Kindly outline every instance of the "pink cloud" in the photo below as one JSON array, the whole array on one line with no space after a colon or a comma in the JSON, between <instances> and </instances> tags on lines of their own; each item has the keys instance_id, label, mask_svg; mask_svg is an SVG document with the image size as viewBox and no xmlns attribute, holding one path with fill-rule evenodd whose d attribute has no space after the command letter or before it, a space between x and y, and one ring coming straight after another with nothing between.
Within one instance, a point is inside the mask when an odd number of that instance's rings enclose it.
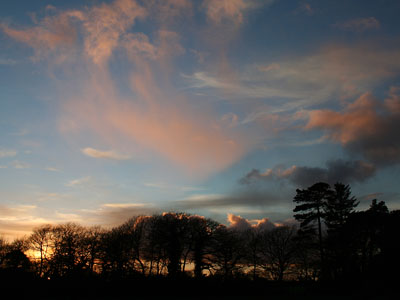
<instances>
[{"instance_id":1,"label":"pink cloud","mask_svg":"<svg viewBox=\"0 0 400 300\"><path fill-rule=\"evenodd\" d=\"M228 226L231 228L237 229L240 230L247 230L251 228L252 226L250 222L246 219L238 215L235 215L230 213L227 215L227 219L230 225Z\"/></svg>"},{"instance_id":2,"label":"pink cloud","mask_svg":"<svg viewBox=\"0 0 400 300\"><path fill-rule=\"evenodd\" d=\"M123 153L130 156L139 152L149 156L156 154L172 162L188 173L201 177L221 170L233 164L247 151L249 143L242 135L236 134L209 109L203 111L193 110L185 96L171 85L168 79L173 71L169 66L173 57L184 53L185 49L180 45L178 33L162 28L157 31L152 42L145 34L129 32L137 20L148 17L151 5L168 6L168 13L176 9L186 9L187 2L178 0L165 2L153 1L150 6L142 6L133 0L116 0L110 3L105 3L78 11L56 12L55 16L45 18L36 26L20 31L8 28L3 28L9 36L32 47L37 51L43 51L45 43L49 43L51 49L57 50L63 43L74 44L75 69L68 64L61 65L68 69L71 80L76 83L73 89L66 88L60 92L62 102L59 122L61 131L66 135L77 136L89 135L106 149L112 149L117 153ZM131 93L121 95L108 66L109 59L117 49L125 49L126 77ZM234 15L235 8L226 2L223 9ZM243 7L239 2L233 1L235 7ZM69 82L62 85L67 87Z\"/></svg>"},{"instance_id":3,"label":"pink cloud","mask_svg":"<svg viewBox=\"0 0 400 300\"><path fill-rule=\"evenodd\" d=\"M151 16L160 21L164 23L166 22L170 22L175 20L179 17L183 17L192 16L193 2L189 0L148 0L144 3L150 12Z\"/></svg>"},{"instance_id":4,"label":"pink cloud","mask_svg":"<svg viewBox=\"0 0 400 300\"><path fill-rule=\"evenodd\" d=\"M85 31L85 50L87 55L92 59L94 63L99 64L105 63L111 55L113 50L118 46L121 37L134 23L139 18L143 18L147 15L147 11L135 1L131 0L117 0L110 4L103 4L99 6L96 6L89 10L85 16L83 24Z\"/></svg>"},{"instance_id":5,"label":"pink cloud","mask_svg":"<svg viewBox=\"0 0 400 300\"><path fill-rule=\"evenodd\" d=\"M28 45L34 49L37 57L46 56L49 52L53 52L63 47L75 45L78 48L77 42L78 32L81 32L84 38L84 50L87 56L96 64L104 64L118 45L122 36L134 23L137 19L144 18L147 14L147 10L141 6L134 0L116 0L109 4L104 3L100 5L89 8L78 10L59 12L53 7L50 11L55 11L55 15L47 16L40 21L37 26L24 29L14 29L2 24L1 28L7 35L16 40Z\"/></svg>"},{"instance_id":6,"label":"pink cloud","mask_svg":"<svg viewBox=\"0 0 400 300\"><path fill-rule=\"evenodd\" d=\"M340 143L345 144L353 141L359 137L361 133L372 135L376 134L379 127L380 119L376 111L377 105L377 101L373 97L371 93L365 93L358 98L354 103L348 104L343 112L337 112L330 110L314 110L309 113L309 120L305 128L306 130L317 128L323 129L329 131L329 138Z\"/></svg>"},{"instance_id":7,"label":"pink cloud","mask_svg":"<svg viewBox=\"0 0 400 300\"><path fill-rule=\"evenodd\" d=\"M111 150L107 151L104 151L96 149L89 147L88 147L81 150L83 154L95 158L109 159L116 160L127 160L131 158L130 156L122 154L116 152Z\"/></svg>"},{"instance_id":8,"label":"pink cloud","mask_svg":"<svg viewBox=\"0 0 400 300\"><path fill-rule=\"evenodd\" d=\"M309 113L309 120L305 127L306 130L319 129L324 131L328 139L340 143L352 152L360 154L373 162L386 165L400 162L400 138L398 129L400 125L400 98L398 94L399 88L390 88L389 97L383 101L374 98L371 93L366 93L362 95L354 102L346 105L343 110L339 112L330 110L314 110Z\"/></svg>"},{"instance_id":9,"label":"pink cloud","mask_svg":"<svg viewBox=\"0 0 400 300\"><path fill-rule=\"evenodd\" d=\"M207 17L214 23L218 24L225 20L229 20L234 23L239 24L243 22L243 11L248 8L250 2L242 0L205 0L203 5L206 11Z\"/></svg>"},{"instance_id":10,"label":"pink cloud","mask_svg":"<svg viewBox=\"0 0 400 300\"><path fill-rule=\"evenodd\" d=\"M97 83L82 92L85 98L72 99L64 105L64 115L61 121L61 126L68 131L74 129L63 126L69 123L75 124L77 131L88 129L114 148L121 149L125 152L147 149L160 155L175 163L188 172L203 176L220 170L229 166L239 159L246 151L245 140L239 136L235 136L229 129L224 127L211 115L206 113L200 114L193 111L186 103L186 99L179 95L175 98L166 96L159 88L153 77L151 69L147 67L147 73L135 74L132 78L132 88L138 95L136 99L129 100L120 98L113 93L114 89L111 82Z\"/></svg>"},{"instance_id":11,"label":"pink cloud","mask_svg":"<svg viewBox=\"0 0 400 300\"><path fill-rule=\"evenodd\" d=\"M33 27L22 29L15 29L4 24L0 24L0 29L10 37L19 42L26 44L35 50L35 59L38 59L61 48L71 47L76 42L77 36L77 31L74 25L74 20L78 20L82 18L82 14L77 11L68 11L52 16L45 17L39 24Z\"/></svg>"},{"instance_id":12,"label":"pink cloud","mask_svg":"<svg viewBox=\"0 0 400 300\"><path fill-rule=\"evenodd\" d=\"M386 100L385 98L385 105L390 112L394 114L400 114L400 87L391 87L389 92L389 96Z\"/></svg>"},{"instance_id":13,"label":"pink cloud","mask_svg":"<svg viewBox=\"0 0 400 300\"><path fill-rule=\"evenodd\" d=\"M229 228L241 231L243 231L251 229L266 230L270 230L278 226L279 225L272 222L267 218L251 220L244 218L239 215L235 215L230 213L229 212L227 216L227 220L229 223Z\"/></svg>"},{"instance_id":14,"label":"pink cloud","mask_svg":"<svg viewBox=\"0 0 400 300\"><path fill-rule=\"evenodd\" d=\"M301 7L300 5L300 10L305 12L306 14L310 15L314 14L314 10L309 3L302 3Z\"/></svg>"}]
</instances>

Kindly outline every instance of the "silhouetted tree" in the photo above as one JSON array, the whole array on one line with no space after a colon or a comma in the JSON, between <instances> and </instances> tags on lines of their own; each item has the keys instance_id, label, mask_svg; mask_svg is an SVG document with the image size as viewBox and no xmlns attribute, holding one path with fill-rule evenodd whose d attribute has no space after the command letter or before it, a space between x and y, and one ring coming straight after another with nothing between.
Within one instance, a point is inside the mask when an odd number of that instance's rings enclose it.
<instances>
[{"instance_id":1,"label":"silhouetted tree","mask_svg":"<svg viewBox=\"0 0 400 300\"><path fill-rule=\"evenodd\" d=\"M102 243L102 239L104 232L104 230L98 226L95 226L90 228L86 228L82 234L81 239L81 246L83 250L81 253L81 260L82 264L85 264L85 267L92 275L95 271L95 266L99 261L101 257Z\"/></svg>"},{"instance_id":2,"label":"silhouetted tree","mask_svg":"<svg viewBox=\"0 0 400 300\"><path fill-rule=\"evenodd\" d=\"M374 272L381 258L382 249L384 248L384 235L385 225L389 216L389 210L383 201L378 202L374 198L368 210L354 213L348 218L343 230L345 242L349 248L347 255L344 258L344 268L343 273L353 277L356 276L360 278L367 277L376 276L378 272Z\"/></svg>"},{"instance_id":3,"label":"silhouetted tree","mask_svg":"<svg viewBox=\"0 0 400 300\"><path fill-rule=\"evenodd\" d=\"M122 278L130 275L134 269L134 261L131 237L130 237L126 227L128 227L125 223L124 225L113 228L102 235L101 244L101 249L102 271L103 275L114 278Z\"/></svg>"},{"instance_id":4,"label":"silhouetted tree","mask_svg":"<svg viewBox=\"0 0 400 300\"><path fill-rule=\"evenodd\" d=\"M245 250L246 255L245 259L248 264L248 266L252 268L252 275L254 281L257 277L258 269L262 264L262 260L261 255L263 244L263 237L264 231L259 228L253 228L253 227L245 231L244 237L246 244L246 252Z\"/></svg>"},{"instance_id":5,"label":"silhouetted tree","mask_svg":"<svg viewBox=\"0 0 400 300\"><path fill-rule=\"evenodd\" d=\"M271 276L274 280L282 281L286 272L290 265L294 262L296 247L295 248L294 238L296 234L297 229L295 227L287 226L280 226L269 231L265 231L262 236L262 243L261 252L263 256L263 267Z\"/></svg>"},{"instance_id":6,"label":"silhouetted tree","mask_svg":"<svg viewBox=\"0 0 400 300\"><path fill-rule=\"evenodd\" d=\"M397 276L392 276L393 270L400 270L400 235L399 231L400 225L400 210L393 210L386 218L383 232L381 242L381 251L382 259L379 265L384 269L378 273L382 274L382 278L387 281L393 283L397 283Z\"/></svg>"},{"instance_id":7,"label":"silhouetted tree","mask_svg":"<svg viewBox=\"0 0 400 300\"><path fill-rule=\"evenodd\" d=\"M74 223L66 223L53 227L52 232L53 253L51 261L51 267L52 275L59 276L71 276L84 267L85 263L82 259L84 257L84 249L82 246L82 238L84 231L83 227Z\"/></svg>"},{"instance_id":8,"label":"silhouetted tree","mask_svg":"<svg viewBox=\"0 0 400 300\"><path fill-rule=\"evenodd\" d=\"M0 274L1 280L4 284L4 280L11 282L17 282L26 278L27 275L30 275L31 269L31 263L29 259L24 252L27 250L27 245L26 241L23 237L22 239L16 239L10 243L9 243L2 239L0 239L0 253L1 257L0 266Z\"/></svg>"},{"instance_id":9,"label":"silhouetted tree","mask_svg":"<svg viewBox=\"0 0 400 300\"><path fill-rule=\"evenodd\" d=\"M165 250L165 240L163 224L161 215L153 215L151 218L148 239L149 239L148 244L147 252L149 253L148 258L151 260L150 265L150 269L152 273L154 273L153 269L155 269L155 274L158 275L162 274L164 269L167 264L167 260Z\"/></svg>"},{"instance_id":10,"label":"silhouetted tree","mask_svg":"<svg viewBox=\"0 0 400 300\"><path fill-rule=\"evenodd\" d=\"M2 264L3 260L9 249L9 245L4 237L0 236L0 265Z\"/></svg>"},{"instance_id":11,"label":"silhouetted tree","mask_svg":"<svg viewBox=\"0 0 400 300\"><path fill-rule=\"evenodd\" d=\"M23 251L19 249L12 249L8 252L7 252L2 261L1 267L7 270L14 272L28 271L30 268L31 264L29 259Z\"/></svg>"},{"instance_id":12,"label":"silhouetted tree","mask_svg":"<svg viewBox=\"0 0 400 300\"><path fill-rule=\"evenodd\" d=\"M310 231L310 225L316 223L318 234L319 247L321 263L322 273L324 266L324 250L323 246L322 225L323 219L325 215L324 211L328 198L331 197L332 192L328 183L319 182L304 190L296 189L296 195L294 198L294 202L298 204L293 211L295 212L294 217L296 220L300 222L300 229Z\"/></svg>"},{"instance_id":13,"label":"silhouetted tree","mask_svg":"<svg viewBox=\"0 0 400 300\"><path fill-rule=\"evenodd\" d=\"M190 238L189 221L189 215L184 213L178 213L168 212L161 215L154 215L147 221L146 238L147 239L144 254L145 259L148 261L149 267L149 273L161 274L166 267L169 277L176 277L182 270L182 263L187 253L188 246L188 242Z\"/></svg>"},{"instance_id":14,"label":"silhouetted tree","mask_svg":"<svg viewBox=\"0 0 400 300\"><path fill-rule=\"evenodd\" d=\"M188 215L181 213L164 213L160 220L159 228L162 232L162 238L164 249L166 255L167 263L168 275L171 277L176 277L181 270L181 261L185 245L187 239L188 227Z\"/></svg>"},{"instance_id":15,"label":"silhouetted tree","mask_svg":"<svg viewBox=\"0 0 400 300\"><path fill-rule=\"evenodd\" d=\"M209 255L211 251L210 246L212 239L214 233L219 224L213 220L199 216L189 216L189 224L190 240L189 244L190 254L190 259L194 264L194 274L196 278L201 278L203 275L203 270L207 268L209 264L206 260L207 255Z\"/></svg>"},{"instance_id":16,"label":"silhouetted tree","mask_svg":"<svg viewBox=\"0 0 400 300\"><path fill-rule=\"evenodd\" d=\"M134 273L139 272L145 275L146 269L145 263L143 261L142 252L144 247L145 235L146 217L138 216L131 218L119 227L113 229L109 237L108 243L110 243L108 250L112 250L113 253L110 257L116 266L117 273L126 272Z\"/></svg>"},{"instance_id":17,"label":"silhouetted tree","mask_svg":"<svg viewBox=\"0 0 400 300\"><path fill-rule=\"evenodd\" d=\"M38 260L37 267L37 274L41 277L45 276L44 275L47 264L51 256L52 242L52 225L44 225L34 229L33 232L28 239L29 247L35 254L35 258Z\"/></svg>"},{"instance_id":18,"label":"silhouetted tree","mask_svg":"<svg viewBox=\"0 0 400 300\"><path fill-rule=\"evenodd\" d=\"M227 279L233 277L234 273L238 272L243 266L238 264L245 255L245 246L242 239L240 234L236 231L228 228L221 224L215 231L213 236L212 243L212 254L210 255L210 259L212 263L212 268L216 270L217 274L222 275L224 279Z\"/></svg>"},{"instance_id":19,"label":"silhouetted tree","mask_svg":"<svg viewBox=\"0 0 400 300\"><path fill-rule=\"evenodd\" d=\"M315 280L320 272L320 256L318 246L318 238L315 233L311 233L307 231L302 230L298 230L296 235L294 238L295 249L294 258L294 262L296 266L297 279L302 281L306 281Z\"/></svg>"},{"instance_id":20,"label":"silhouetted tree","mask_svg":"<svg viewBox=\"0 0 400 300\"><path fill-rule=\"evenodd\" d=\"M333 279L342 277L347 264L347 258L350 250L348 246L348 243L344 238L343 228L350 216L354 213L354 209L358 204L357 199L351 196L351 190L349 185L345 185L341 183L336 183L332 192L327 199L327 202L324 209L325 211L325 223L328 229L328 235L325 242L326 248L326 276L329 276Z\"/></svg>"},{"instance_id":21,"label":"silhouetted tree","mask_svg":"<svg viewBox=\"0 0 400 300\"><path fill-rule=\"evenodd\" d=\"M324 209L325 214L324 216L325 222L329 230L333 231L338 229L344 225L347 219L354 211L354 209L359 203L355 197L351 196L351 190L349 185L345 185L341 183L336 183L334 186L334 190L329 195L325 204Z\"/></svg>"},{"instance_id":22,"label":"silhouetted tree","mask_svg":"<svg viewBox=\"0 0 400 300\"><path fill-rule=\"evenodd\" d=\"M105 279L118 280L155 275L166 276L176 279L180 277L188 265L194 265L194 277L199 278L204 276L203 272L208 269L210 275L224 280L250 276L256 279L260 271L265 271L269 278L279 281L296 278L302 280L329 279L391 281L390 268L397 270L400 266L399 252L400 246L398 229L400 225L400 211L390 211L384 202L374 199L368 210L355 212L354 209L358 203L351 195L349 186L337 183L333 192L325 183L318 183L305 190L298 190L294 201L298 204L294 210L296 219L300 221L300 228L288 226L275 227L269 230L247 225L247 230L240 230L236 227L229 227L200 216L171 212L158 215L132 217L121 225L108 230L95 227L88 228L72 223L57 225L47 225L36 228L28 239L18 239L10 243L0 237L0 278L5 279L10 274L18 275L10 280L30 277L34 269L39 277L78 279L97 273ZM327 234L322 235L322 225L325 221L328 228ZM26 254L33 253L32 260L34 268ZM97 276L91 276L90 280L95 280Z\"/></svg>"}]
</instances>

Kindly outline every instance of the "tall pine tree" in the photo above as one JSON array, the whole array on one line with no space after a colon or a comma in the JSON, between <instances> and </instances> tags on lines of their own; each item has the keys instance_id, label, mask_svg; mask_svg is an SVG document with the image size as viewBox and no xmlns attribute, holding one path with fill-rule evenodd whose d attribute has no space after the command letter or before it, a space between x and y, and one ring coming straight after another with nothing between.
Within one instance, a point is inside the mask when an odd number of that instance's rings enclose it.
<instances>
[{"instance_id":1,"label":"tall pine tree","mask_svg":"<svg viewBox=\"0 0 400 300\"><path fill-rule=\"evenodd\" d=\"M351 190L350 186L342 183L337 183L334 185L334 189L327 199L324 210L325 212L325 222L329 230L334 231L340 229L345 223L350 214L354 212L354 209L359 203L355 197L351 195Z\"/></svg>"},{"instance_id":2,"label":"tall pine tree","mask_svg":"<svg viewBox=\"0 0 400 300\"><path fill-rule=\"evenodd\" d=\"M322 222L325 216L325 207L329 197L331 197L332 191L329 184L321 182L319 182L304 190L296 189L296 195L294 198L294 202L298 204L293 211L297 214L293 214L295 219L300 222L300 229L307 230L317 227L318 233L319 250L320 254L322 273L324 266L324 255L322 231Z\"/></svg>"}]
</instances>

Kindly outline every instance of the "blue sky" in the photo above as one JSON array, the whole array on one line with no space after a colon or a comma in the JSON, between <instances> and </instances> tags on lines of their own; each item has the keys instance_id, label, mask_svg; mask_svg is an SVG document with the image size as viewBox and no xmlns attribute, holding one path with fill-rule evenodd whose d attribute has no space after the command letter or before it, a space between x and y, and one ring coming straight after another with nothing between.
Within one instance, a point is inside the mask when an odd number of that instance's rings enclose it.
<instances>
[{"instance_id":1,"label":"blue sky","mask_svg":"<svg viewBox=\"0 0 400 300\"><path fill-rule=\"evenodd\" d=\"M399 189L400 137L397 129L400 125L400 29L398 17L400 3L394 0L376 1L189 0L39 1L2 1L0 8L0 231L6 237L22 236L40 224L72 221L87 225L116 225L136 214L149 214L173 210L205 215L226 223L227 214L239 215L250 220L268 218L274 222L284 222L292 218L293 198L296 188L304 188L320 180L333 183L339 180L351 185L354 195L361 201L360 208L366 208L373 198L384 200L391 209L399 208Z\"/></svg>"}]
</instances>

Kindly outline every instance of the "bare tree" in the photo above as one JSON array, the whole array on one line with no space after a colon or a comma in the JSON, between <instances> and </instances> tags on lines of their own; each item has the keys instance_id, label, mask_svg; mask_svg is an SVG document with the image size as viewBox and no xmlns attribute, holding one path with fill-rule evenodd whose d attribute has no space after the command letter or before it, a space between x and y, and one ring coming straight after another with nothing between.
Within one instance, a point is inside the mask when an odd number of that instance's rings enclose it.
<instances>
[{"instance_id":1,"label":"bare tree","mask_svg":"<svg viewBox=\"0 0 400 300\"><path fill-rule=\"evenodd\" d=\"M34 229L33 232L28 239L29 247L34 253L35 259L38 255L38 268L37 272L40 277L43 277L45 273L45 268L47 264L50 259L52 252L52 225L44 225Z\"/></svg>"},{"instance_id":2,"label":"bare tree","mask_svg":"<svg viewBox=\"0 0 400 300\"><path fill-rule=\"evenodd\" d=\"M222 275L224 279L227 279L233 277L234 273L239 272L243 267L243 265L239 264L242 259L245 255L245 249L243 241L240 234L237 231L230 229L223 225L219 225L217 229L215 230L212 241L212 253L210 259L212 263L212 267L217 273Z\"/></svg>"},{"instance_id":3,"label":"bare tree","mask_svg":"<svg viewBox=\"0 0 400 300\"><path fill-rule=\"evenodd\" d=\"M84 232L84 228L78 224L72 223L68 223L54 226L52 230L53 248L53 254L51 262L53 275L62 276L71 275L73 272L83 268L86 262L81 259L85 257L84 253L84 248L81 243Z\"/></svg>"},{"instance_id":4,"label":"bare tree","mask_svg":"<svg viewBox=\"0 0 400 300\"><path fill-rule=\"evenodd\" d=\"M273 229L269 231L265 231L262 238L262 245L261 250L264 262L263 265L264 269L270 274L273 279L280 281L282 281L289 267L294 261L295 253L296 247L295 249L294 239L296 232L296 228L288 226L281 226Z\"/></svg>"},{"instance_id":5,"label":"bare tree","mask_svg":"<svg viewBox=\"0 0 400 300\"><path fill-rule=\"evenodd\" d=\"M82 234L81 246L84 251L80 251L81 255L82 255L80 259L82 263L86 263L86 267L91 273L95 272L95 268L96 264L98 265L100 260L101 254L102 237L105 231L99 226L93 226L95 227L87 228Z\"/></svg>"},{"instance_id":6,"label":"bare tree","mask_svg":"<svg viewBox=\"0 0 400 300\"><path fill-rule=\"evenodd\" d=\"M262 263L262 257L261 253L263 242L262 244L262 239L264 231L259 228L250 228L245 231L244 237L246 249L246 254L245 259L248 265L252 270L252 276L254 281L256 279L259 272L259 268L261 267Z\"/></svg>"},{"instance_id":7,"label":"bare tree","mask_svg":"<svg viewBox=\"0 0 400 300\"><path fill-rule=\"evenodd\" d=\"M210 254L210 250L211 250L209 246L212 240L215 231L219 224L213 220L199 216L189 216L189 226L190 240L188 248L190 255L190 259L194 264L194 274L196 278L201 278L203 275L203 270L207 268L208 264L206 258Z\"/></svg>"}]
</instances>

